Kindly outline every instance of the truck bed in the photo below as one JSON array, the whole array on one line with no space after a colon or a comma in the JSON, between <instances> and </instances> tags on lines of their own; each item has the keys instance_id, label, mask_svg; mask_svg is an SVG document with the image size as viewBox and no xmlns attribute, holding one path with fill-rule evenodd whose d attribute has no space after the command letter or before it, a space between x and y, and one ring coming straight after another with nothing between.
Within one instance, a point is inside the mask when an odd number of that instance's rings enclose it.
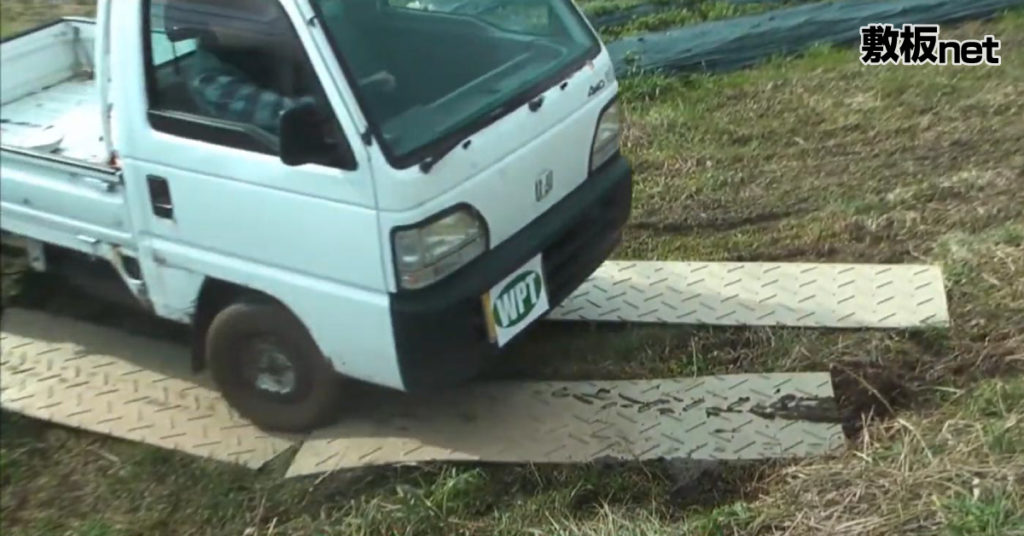
<instances>
[{"instance_id":1,"label":"truck bed","mask_svg":"<svg viewBox=\"0 0 1024 536\"><path fill-rule=\"evenodd\" d=\"M80 77L59 83L0 106L0 141L3 145L57 155L94 164L105 164L105 149L94 81ZM60 144L53 150L46 146L51 140Z\"/></svg>"},{"instance_id":2,"label":"truck bed","mask_svg":"<svg viewBox=\"0 0 1024 536\"><path fill-rule=\"evenodd\" d=\"M0 81L0 146L96 165L105 165L106 161L98 94L93 75L95 32L95 23L89 20L68 18L4 41L0 45L0 61L4 75Z\"/></svg>"}]
</instances>

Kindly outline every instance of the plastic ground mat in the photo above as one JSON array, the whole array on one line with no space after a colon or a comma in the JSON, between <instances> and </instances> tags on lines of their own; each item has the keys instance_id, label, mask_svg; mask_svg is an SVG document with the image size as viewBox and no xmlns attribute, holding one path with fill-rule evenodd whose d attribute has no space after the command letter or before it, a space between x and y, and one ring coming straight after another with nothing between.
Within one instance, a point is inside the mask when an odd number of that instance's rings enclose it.
<instances>
[{"instance_id":1,"label":"plastic ground mat","mask_svg":"<svg viewBox=\"0 0 1024 536\"><path fill-rule=\"evenodd\" d=\"M906 328L948 325L949 321L943 278L939 267L920 265L820 264L798 263L703 263L636 261L608 261L550 315L553 320L568 320L748 326L834 327L841 328Z\"/></svg>"},{"instance_id":2,"label":"plastic ground mat","mask_svg":"<svg viewBox=\"0 0 1024 536\"><path fill-rule=\"evenodd\" d=\"M844 444L828 372L826 373L756 374L634 381L564 382L502 382L474 384L464 388L427 395L364 400L360 408L336 426L315 433L299 450L287 474L297 476L360 466L425 462L438 460L528 463L576 463L600 460L700 459L705 460L745 460L809 456L826 453Z\"/></svg>"}]
</instances>

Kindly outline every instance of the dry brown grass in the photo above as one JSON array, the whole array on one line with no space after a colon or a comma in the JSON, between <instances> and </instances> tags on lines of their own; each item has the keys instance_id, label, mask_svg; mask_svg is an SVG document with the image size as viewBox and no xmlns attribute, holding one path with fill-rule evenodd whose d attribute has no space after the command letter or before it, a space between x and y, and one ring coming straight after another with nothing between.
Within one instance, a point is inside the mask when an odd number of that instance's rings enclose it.
<instances>
[{"instance_id":1,"label":"dry brown grass","mask_svg":"<svg viewBox=\"0 0 1024 536\"><path fill-rule=\"evenodd\" d=\"M96 1L92 0L4 0L0 5L0 36L5 36L26 30L40 24L66 16L92 16L95 12Z\"/></svg>"},{"instance_id":2,"label":"dry brown grass","mask_svg":"<svg viewBox=\"0 0 1024 536\"><path fill-rule=\"evenodd\" d=\"M810 462L780 470L765 483L769 490L752 505L765 515L756 525L767 532L800 535L832 534L849 535L933 534L945 531L950 534L985 534L1010 536L1024 534L1024 413L1024 382L1019 378L1007 382L991 381L971 390L947 395L943 407L932 415L895 420L866 427L853 451L836 459Z\"/></svg>"}]
</instances>

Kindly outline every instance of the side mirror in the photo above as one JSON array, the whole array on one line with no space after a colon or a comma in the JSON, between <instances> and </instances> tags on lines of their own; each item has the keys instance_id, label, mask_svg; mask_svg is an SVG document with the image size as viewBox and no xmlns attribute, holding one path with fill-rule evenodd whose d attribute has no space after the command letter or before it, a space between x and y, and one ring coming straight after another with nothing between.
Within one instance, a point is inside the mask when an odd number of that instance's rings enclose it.
<instances>
[{"instance_id":1,"label":"side mirror","mask_svg":"<svg viewBox=\"0 0 1024 536\"><path fill-rule=\"evenodd\" d=\"M313 102L303 102L284 111L279 120L280 150L280 157L283 163L289 166L296 166L312 163L328 164L336 162L339 158L339 148L325 138L326 119Z\"/></svg>"}]
</instances>

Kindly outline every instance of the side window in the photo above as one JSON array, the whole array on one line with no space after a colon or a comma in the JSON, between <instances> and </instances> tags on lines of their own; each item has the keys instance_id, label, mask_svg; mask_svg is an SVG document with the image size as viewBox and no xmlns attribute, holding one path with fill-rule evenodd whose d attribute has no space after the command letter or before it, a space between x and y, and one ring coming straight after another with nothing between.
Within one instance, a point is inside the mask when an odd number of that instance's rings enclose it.
<instances>
[{"instance_id":1,"label":"side window","mask_svg":"<svg viewBox=\"0 0 1024 536\"><path fill-rule=\"evenodd\" d=\"M314 141L337 145L336 157L319 163L347 168L342 162L351 162L351 150L341 132L291 22L277 0L145 0L148 5L149 40L147 54L147 86L150 122L155 129L176 135L267 154L279 155L281 145L280 118L285 111L299 106L315 110L318 120L314 134L324 139Z\"/></svg>"}]
</instances>

